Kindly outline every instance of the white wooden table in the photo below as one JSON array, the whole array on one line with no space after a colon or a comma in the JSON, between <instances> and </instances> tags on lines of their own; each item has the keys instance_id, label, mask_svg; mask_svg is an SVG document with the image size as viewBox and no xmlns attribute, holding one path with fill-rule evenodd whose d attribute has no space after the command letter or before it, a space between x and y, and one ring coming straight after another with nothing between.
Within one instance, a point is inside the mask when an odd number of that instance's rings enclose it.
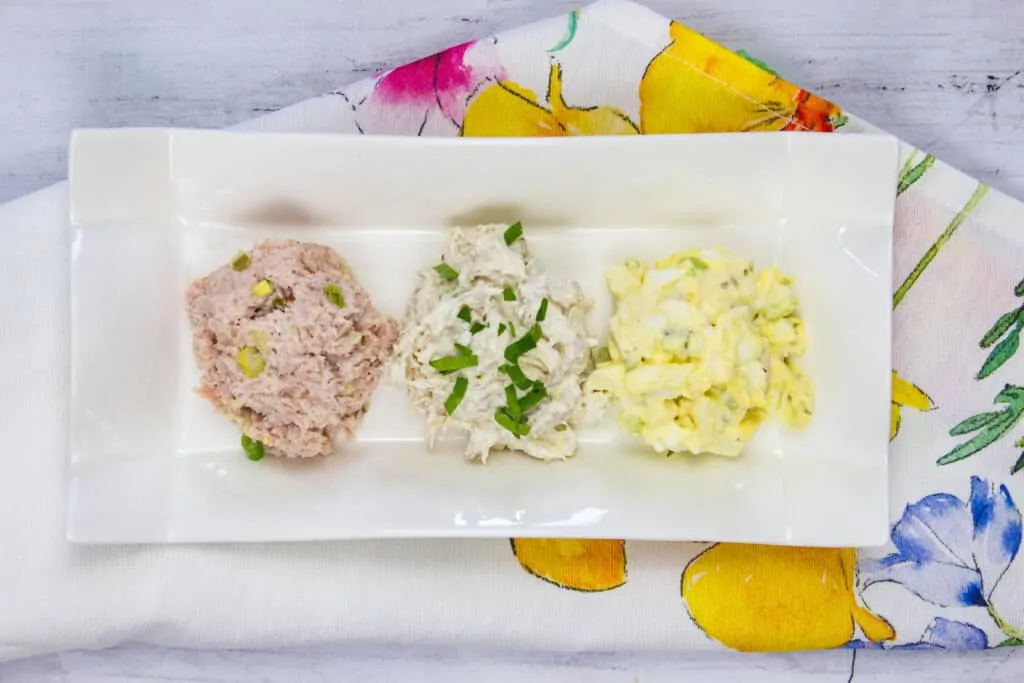
<instances>
[{"instance_id":1,"label":"white wooden table","mask_svg":"<svg viewBox=\"0 0 1024 683\"><path fill-rule=\"evenodd\" d=\"M585 0L299 0L277 3L242 0L179 0L165 3L124 0L0 0L0 203L65 177L67 131L75 126L164 125L220 127L256 116L462 41L571 9ZM1024 4L1017 0L777 0L768 4L737 0L648 0L648 5L735 49L745 49L791 79L1014 196L1024 199ZM66 681L71 683L164 682L450 680L569 682L585 677L590 683L678 680L845 681L851 676L851 652L742 656L729 653L551 655L349 646L270 652L197 652L128 646L100 653L66 653L0 666L0 682ZM1024 647L969 655L863 652L856 655L856 681L1007 681L1024 678Z\"/></svg>"}]
</instances>

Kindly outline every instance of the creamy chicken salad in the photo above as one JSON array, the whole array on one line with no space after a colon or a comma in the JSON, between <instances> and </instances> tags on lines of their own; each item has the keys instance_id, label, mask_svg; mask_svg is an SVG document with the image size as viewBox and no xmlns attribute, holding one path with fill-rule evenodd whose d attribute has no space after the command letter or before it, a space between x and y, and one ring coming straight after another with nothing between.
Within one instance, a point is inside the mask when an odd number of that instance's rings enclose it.
<instances>
[{"instance_id":1,"label":"creamy chicken salad","mask_svg":"<svg viewBox=\"0 0 1024 683\"><path fill-rule=\"evenodd\" d=\"M550 282L541 265L532 257L520 223L459 228L450 232L440 262L419 272L419 281L407 309L405 323L391 367L391 380L405 384L415 406L427 415L429 445L442 430L453 429L468 432L467 459L485 461L493 449L517 450L540 460L564 459L574 454L578 443L574 426L584 418L582 385L595 341L588 337L585 327L587 303L578 284Z\"/></svg>"}]
</instances>

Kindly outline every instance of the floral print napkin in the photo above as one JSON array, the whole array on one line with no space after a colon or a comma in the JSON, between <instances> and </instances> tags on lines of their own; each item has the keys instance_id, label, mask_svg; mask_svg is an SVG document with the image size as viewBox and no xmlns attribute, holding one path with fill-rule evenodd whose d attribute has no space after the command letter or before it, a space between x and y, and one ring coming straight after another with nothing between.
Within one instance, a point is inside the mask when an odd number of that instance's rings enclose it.
<instances>
[{"instance_id":1,"label":"floral print napkin","mask_svg":"<svg viewBox=\"0 0 1024 683\"><path fill-rule=\"evenodd\" d=\"M641 545L612 540L512 539L508 558L538 579L537 589L556 607L560 591L598 593L619 590L674 559L679 588L656 599L678 603L678 619L691 622L679 646L721 645L742 650L832 648L977 649L1021 644L1024 640L1024 563L1015 563L1021 544L1022 518L1016 501L1024 496L1024 412L1024 353L1018 353L1024 328L1024 207L905 144L898 188L893 309L895 333L891 429L892 530L890 547L869 550L792 548L726 544L679 544L678 553L644 553ZM684 26L626 2L607 0L560 19L464 44L333 93L351 110L341 128L353 133L448 136L543 136L780 131L854 134L875 129L835 105L789 82L745 51L731 52ZM637 601L629 609L642 613L650 608Z\"/></svg>"}]
</instances>

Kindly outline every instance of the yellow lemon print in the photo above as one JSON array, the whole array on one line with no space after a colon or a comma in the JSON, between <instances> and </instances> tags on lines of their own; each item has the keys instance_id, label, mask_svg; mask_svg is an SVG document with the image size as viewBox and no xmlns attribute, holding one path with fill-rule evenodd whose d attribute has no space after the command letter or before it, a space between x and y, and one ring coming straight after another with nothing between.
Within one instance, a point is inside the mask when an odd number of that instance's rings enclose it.
<instances>
[{"instance_id":1,"label":"yellow lemon print","mask_svg":"<svg viewBox=\"0 0 1024 683\"><path fill-rule=\"evenodd\" d=\"M561 587L588 592L604 591L616 588L624 584L626 579L626 560L623 540L541 539L511 539L513 552L522 567L532 574Z\"/></svg>"},{"instance_id":2,"label":"yellow lemon print","mask_svg":"<svg viewBox=\"0 0 1024 683\"><path fill-rule=\"evenodd\" d=\"M854 591L855 550L727 544L717 544L698 556L684 570L681 582L681 593L696 624L709 636L729 647L743 651L778 651L832 648L846 644L854 635L855 623L872 642L895 639L895 632L887 622L858 604Z\"/></svg>"},{"instance_id":3,"label":"yellow lemon print","mask_svg":"<svg viewBox=\"0 0 1024 683\"><path fill-rule=\"evenodd\" d=\"M893 370L892 375L892 399L890 415L891 419L890 426L890 442L898 435L901 419L901 407L909 407L919 411L927 411L934 408L934 404L931 398L915 385L904 380Z\"/></svg>"},{"instance_id":4,"label":"yellow lemon print","mask_svg":"<svg viewBox=\"0 0 1024 683\"><path fill-rule=\"evenodd\" d=\"M640 107L640 129L643 134L731 132L797 130L832 131L842 112L837 106L801 89L766 71L676 22L670 22L670 44L650 62L639 86Z\"/></svg>"},{"instance_id":5,"label":"yellow lemon print","mask_svg":"<svg viewBox=\"0 0 1024 683\"><path fill-rule=\"evenodd\" d=\"M497 82L480 92L467 108L461 133L464 137L542 137L580 135L605 135L638 134L637 128L624 113L612 107L592 107L588 108L570 107L565 103L562 93L562 73L560 65L552 64L549 76L547 107L540 104L535 93L510 81Z\"/></svg>"}]
</instances>

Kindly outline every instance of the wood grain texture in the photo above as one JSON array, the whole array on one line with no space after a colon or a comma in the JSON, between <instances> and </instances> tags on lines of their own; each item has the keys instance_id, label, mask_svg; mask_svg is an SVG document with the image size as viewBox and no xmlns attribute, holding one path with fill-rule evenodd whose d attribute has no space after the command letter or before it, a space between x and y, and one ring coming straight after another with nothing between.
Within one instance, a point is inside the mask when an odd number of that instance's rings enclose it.
<instances>
[{"instance_id":1,"label":"wood grain texture","mask_svg":"<svg viewBox=\"0 0 1024 683\"><path fill-rule=\"evenodd\" d=\"M166 125L220 127L260 115L462 41L573 9L581 0L299 0L259 3L248 0L141 2L127 0L0 0L0 202L44 186L65 176L67 134L75 126ZM815 0L779 0L757 3L746 0L649 0L646 4L735 49L745 49L791 79L1009 193L1024 199L1024 46L1019 32L1024 23L1024 4L1018 0ZM591 683L632 683L636 681L846 681L850 675L851 652L740 656L732 653L557 655L350 646L269 652L202 652L127 646L102 653L69 653L0 666L0 682L11 683L46 681L77 683L150 682L337 681L431 680L559 683L584 679ZM939 683L968 680L1007 681L1024 679L1024 647L966 655L859 652L854 680Z\"/></svg>"},{"instance_id":2,"label":"wood grain texture","mask_svg":"<svg viewBox=\"0 0 1024 683\"><path fill-rule=\"evenodd\" d=\"M257 116L465 40L567 11L581 0L309 0L257 3L246 0L178 0L168 3L121 0L0 0L0 90L6 97L0 112L0 202L39 188L65 176L67 133L75 126L168 125L220 127ZM1018 29L1024 25L1024 4L1016 0L931 0L926 7L913 0L782 0L759 4L746 0L649 0L652 9L677 18L734 49L746 49L798 84L808 87L1000 189L1024 199L1024 157L1018 151L1024 136L1024 51Z\"/></svg>"}]
</instances>

